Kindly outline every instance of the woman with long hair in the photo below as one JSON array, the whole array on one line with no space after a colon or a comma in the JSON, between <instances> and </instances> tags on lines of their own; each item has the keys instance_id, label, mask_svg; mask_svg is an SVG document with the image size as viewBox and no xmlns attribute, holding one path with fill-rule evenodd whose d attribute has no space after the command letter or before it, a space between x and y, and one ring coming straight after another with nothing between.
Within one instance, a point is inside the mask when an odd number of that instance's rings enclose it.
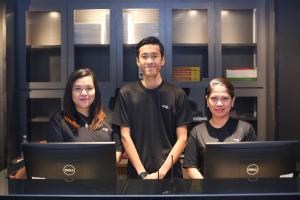
<instances>
[{"instance_id":1,"label":"woman with long hair","mask_svg":"<svg viewBox=\"0 0 300 200\"><path fill-rule=\"evenodd\" d=\"M114 141L116 142L116 161L119 162L121 156L122 148L120 137L119 129L117 126L113 126L110 122L110 115L104 111L101 99L101 93L94 74L89 68L75 70L70 76L66 84L63 100L63 111L59 111L52 114L50 117L49 127L47 135L47 142L91 142ZM26 178L26 171L25 167L21 167L15 174L9 177L13 179Z\"/></svg>"},{"instance_id":2,"label":"woman with long hair","mask_svg":"<svg viewBox=\"0 0 300 200\"><path fill-rule=\"evenodd\" d=\"M116 157L117 163L120 159L122 148L119 135L119 128L111 125L109 114L104 111L101 99L101 93L94 74L89 68L75 70L70 76L66 85L63 100L63 110L55 113L51 115L47 137L47 142L91 142L114 141L116 142Z\"/></svg>"}]
</instances>

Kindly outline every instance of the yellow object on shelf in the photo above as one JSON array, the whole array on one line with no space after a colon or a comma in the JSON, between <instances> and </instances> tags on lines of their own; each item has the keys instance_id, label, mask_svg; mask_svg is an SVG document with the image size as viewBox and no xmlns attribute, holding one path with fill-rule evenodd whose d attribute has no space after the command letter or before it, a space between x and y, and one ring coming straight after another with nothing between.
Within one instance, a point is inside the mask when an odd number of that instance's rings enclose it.
<instances>
[{"instance_id":1,"label":"yellow object on shelf","mask_svg":"<svg viewBox=\"0 0 300 200\"><path fill-rule=\"evenodd\" d=\"M200 81L200 67L177 67L173 68L173 80L178 81L184 82L189 81Z\"/></svg>"}]
</instances>

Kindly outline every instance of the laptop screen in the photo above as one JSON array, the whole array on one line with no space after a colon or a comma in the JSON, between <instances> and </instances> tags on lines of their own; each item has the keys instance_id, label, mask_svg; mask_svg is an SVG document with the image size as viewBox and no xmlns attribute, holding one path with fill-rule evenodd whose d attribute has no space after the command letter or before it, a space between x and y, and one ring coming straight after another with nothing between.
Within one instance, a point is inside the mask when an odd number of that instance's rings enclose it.
<instances>
[{"instance_id":1,"label":"laptop screen","mask_svg":"<svg viewBox=\"0 0 300 200\"><path fill-rule=\"evenodd\" d=\"M221 143L207 143L205 152L204 153L204 178L245 178L268 177L280 177L278 176L294 172L296 168L298 141L255 141L257 142Z\"/></svg>"},{"instance_id":2,"label":"laptop screen","mask_svg":"<svg viewBox=\"0 0 300 200\"><path fill-rule=\"evenodd\" d=\"M24 160L28 178L67 179L67 180L80 179L100 179L108 182L116 179L116 151L115 142L75 142L67 143L61 142L63 143L25 143L23 146Z\"/></svg>"}]
</instances>

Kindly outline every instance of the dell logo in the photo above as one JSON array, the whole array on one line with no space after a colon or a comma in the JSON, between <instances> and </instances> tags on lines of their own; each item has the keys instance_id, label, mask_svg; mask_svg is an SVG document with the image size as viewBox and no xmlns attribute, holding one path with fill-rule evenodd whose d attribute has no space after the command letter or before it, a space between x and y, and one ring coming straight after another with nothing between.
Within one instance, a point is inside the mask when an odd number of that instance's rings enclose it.
<instances>
[{"instance_id":1,"label":"dell logo","mask_svg":"<svg viewBox=\"0 0 300 200\"><path fill-rule=\"evenodd\" d=\"M249 166L248 164L246 171L247 169L247 174L251 176L253 176L259 173L259 166L256 164L250 164Z\"/></svg>"},{"instance_id":2,"label":"dell logo","mask_svg":"<svg viewBox=\"0 0 300 200\"><path fill-rule=\"evenodd\" d=\"M68 176L71 176L75 174L76 170L74 166L72 165L65 165L63 168L63 173Z\"/></svg>"}]
</instances>

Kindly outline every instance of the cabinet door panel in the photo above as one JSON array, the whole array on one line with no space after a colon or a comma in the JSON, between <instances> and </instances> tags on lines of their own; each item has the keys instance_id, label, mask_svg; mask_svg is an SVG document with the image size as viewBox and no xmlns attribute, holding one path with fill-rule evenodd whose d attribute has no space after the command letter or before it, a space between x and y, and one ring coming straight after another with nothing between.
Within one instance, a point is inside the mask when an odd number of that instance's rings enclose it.
<instances>
[{"instance_id":1,"label":"cabinet door panel","mask_svg":"<svg viewBox=\"0 0 300 200\"><path fill-rule=\"evenodd\" d=\"M122 80L125 82L129 82L136 81L142 78L143 75L141 71L140 72L136 63L136 44L142 39L146 37L151 36L160 37L159 29L160 23L160 10L157 8L123 8L122 12L123 42L123 46L122 61L123 71Z\"/></svg>"},{"instance_id":2,"label":"cabinet door panel","mask_svg":"<svg viewBox=\"0 0 300 200\"><path fill-rule=\"evenodd\" d=\"M214 75L214 27L214 17L213 2L200 1L196 3L187 2L185 3L171 3L167 6L166 19L166 32L169 34L166 34L167 41L166 48L166 55L167 79L177 85L184 87L188 87L203 86L207 84L207 80Z\"/></svg>"},{"instance_id":3,"label":"cabinet door panel","mask_svg":"<svg viewBox=\"0 0 300 200\"><path fill-rule=\"evenodd\" d=\"M74 69L87 68L92 69L95 73L96 77L99 82L111 82L110 70L111 72L110 53L110 14L110 9L74 9L74 28L73 32L74 36Z\"/></svg>"},{"instance_id":4,"label":"cabinet door panel","mask_svg":"<svg viewBox=\"0 0 300 200\"><path fill-rule=\"evenodd\" d=\"M46 89L63 88L65 85L67 74L67 15L66 8L63 3L50 3L46 1L43 5L36 2L30 4L24 12L24 22L25 20L24 29L24 47L25 55L19 55L19 60L25 60L21 64L22 71L20 88L41 89ZM23 46L20 47L22 51Z\"/></svg>"},{"instance_id":5,"label":"cabinet door panel","mask_svg":"<svg viewBox=\"0 0 300 200\"><path fill-rule=\"evenodd\" d=\"M216 53L215 57L216 59L217 75L226 77L232 80L235 86L242 87L264 87L266 62L265 45L266 38L265 31L265 4L261 1L254 0L252 1L238 1L234 0L222 1L217 0L215 5L216 15Z\"/></svg>"}]
</instances>

